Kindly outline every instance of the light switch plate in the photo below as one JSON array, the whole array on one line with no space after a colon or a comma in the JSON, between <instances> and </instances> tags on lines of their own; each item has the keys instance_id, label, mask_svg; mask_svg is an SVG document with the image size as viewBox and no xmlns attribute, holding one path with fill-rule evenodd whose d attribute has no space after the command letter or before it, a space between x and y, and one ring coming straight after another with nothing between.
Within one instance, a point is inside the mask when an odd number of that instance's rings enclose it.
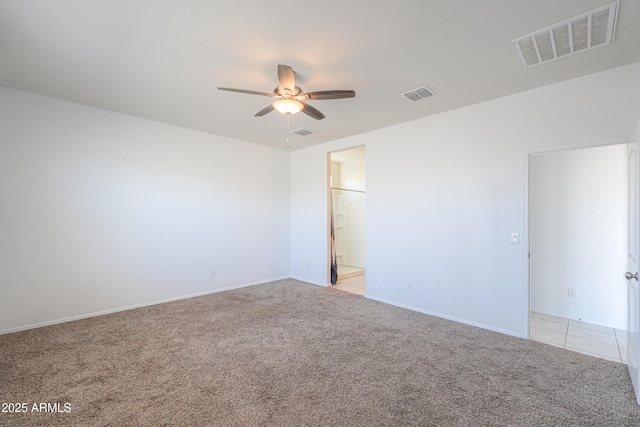
<instances>
[{"instance_id":1,"label":"light switch plate","mask_svg":"<svg viewBox=\"0 0 640 427\"><path fill-rule=\"evenodd\" d=\"M519 244L520 242L520 238L519 233L511 233L511 243L514 244Z\"/></svg>"}]
</instances>

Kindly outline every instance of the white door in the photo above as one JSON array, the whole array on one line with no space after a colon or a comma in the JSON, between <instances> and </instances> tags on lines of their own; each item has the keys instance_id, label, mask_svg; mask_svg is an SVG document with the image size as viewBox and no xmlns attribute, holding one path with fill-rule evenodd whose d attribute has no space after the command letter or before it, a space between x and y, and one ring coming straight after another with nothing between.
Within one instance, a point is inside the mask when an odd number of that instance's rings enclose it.
<instances>
[{"instance_id":1,"label":"white door","mask_svg":"<svg viewBox=\"0 0 640 427\"><path fill-rule=\"evenodd\" d=\"M638 403L640 404L640 372L639 368L640 356L640 295L638 277L638 262L640 239L638 235L639 216L638 203L639 178L638 173L639 158L638 151L639 143L629 144L628 155L628 188L629 192L628 215L628 249L626 278L628 279L628 327L627 362L629 371Z\"/></svg>"}]
</instances>

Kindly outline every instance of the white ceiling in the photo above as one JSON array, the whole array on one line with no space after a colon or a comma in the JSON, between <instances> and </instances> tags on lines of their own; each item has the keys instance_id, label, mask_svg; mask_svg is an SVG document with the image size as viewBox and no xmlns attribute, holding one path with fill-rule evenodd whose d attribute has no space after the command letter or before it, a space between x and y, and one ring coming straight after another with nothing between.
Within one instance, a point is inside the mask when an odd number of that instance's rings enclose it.
<instances>
[{"instance_id":1,"label":"white ceiling","mask_svg":"<svg viewBox=\"0 0 640 427\"><path fill-rule=\"evenodd\" d=\"M0 0L0 85L215 134L285 149L286 117L275 111L261 118L252 116L270 102L270 98L220 91L215 87L224 86L271 92L277 84L276 68L279 62L294 67L298 83L304 90L355 89L354 99L309 101L327 116L319 122L301 113L291 117L291 131L302 127L315 133L306 137L291 135L291 149L303 148L619 66L640 61L640 0L621 0L614 44L525 70L514 51L511 40L605 4L608 0L406 0L384 1L360 0L269 0L226 1L197 0ZM406 100L401 94L426 84L438 95L413 103Z\"/></svg>"}]
</instances>

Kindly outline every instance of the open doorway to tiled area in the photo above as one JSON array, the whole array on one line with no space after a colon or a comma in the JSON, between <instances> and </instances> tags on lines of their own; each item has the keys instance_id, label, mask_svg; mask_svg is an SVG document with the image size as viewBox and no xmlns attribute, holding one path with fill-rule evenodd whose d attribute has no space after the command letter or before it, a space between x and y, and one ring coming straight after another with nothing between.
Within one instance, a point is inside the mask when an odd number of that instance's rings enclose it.
<instances>
[{"instance_id":1,"label":"open doorway to tiled area","mask_svg":"<svg viewBox=\"0 0 640 427\"><path fill-rule=\"evenodd\" d=\"M338 278L337 284L332 288L344 291L360 295L365 295L365 280L366 276L363 271L361 274L355 275L348 275L344 278Z\"/></svg>"},{"instance_id":2,"label":"open doorway to tiled area","mask_svg":"<svg viewBox=\"0 0 640 427\"><path fill-rule=\"evenodd\" d=\"M366 154L365 145L328 153L329 189L329 205L330 227L329 231L331 282L334 288L361 295L365 294L366 235L365 226L366 194Z\"/></svg>"},{"instance_id":3,"label":"open doorway to tiled area","mask_svg":"<svg viewBox=\"0 0 640 427\"><path fill-rule=\"evenodd\" d=\"M535 312L531 312L530 321L530 338L534 340L565 349L621 363L627 363L627 331L588 323L577 320L563 318Z\"/></svg>"}]
</instances>

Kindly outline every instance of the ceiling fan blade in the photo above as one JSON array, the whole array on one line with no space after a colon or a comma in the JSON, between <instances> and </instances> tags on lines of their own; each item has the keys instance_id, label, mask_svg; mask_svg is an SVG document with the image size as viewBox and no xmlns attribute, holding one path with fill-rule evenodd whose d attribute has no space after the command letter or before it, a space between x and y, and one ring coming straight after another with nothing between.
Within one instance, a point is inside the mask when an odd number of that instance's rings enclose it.
<instances>
[{"instance_id":1,"label":"ceiling fan blade","mask_svg":"<svg viewBox=\"0 0 640 427\"><path fill-rule=\"evenodd\" d=\"M263 116L272 111L275 109L271 103L270 105L269 105L258 112L253 116L258 117L259 117Z\"/></svg>"},{"instance_id":2,"label":"ceiling fan blade","mask_svg":"<svg viewBox=\"0 0 640 427\"><path fill-rule=\"evenodd\" d=\"M294 91L296 87L295 82L295 75L293 70L290 66L279 64L278 67L278 76L279 82L281 87L290 91Z\"/></svg>"},{"instance_id":3,"label":"ceiling fan blade","mask_svg":"<svg viewBox=\"0 0 640 427\"><path fill-rule=\"evenodd\" d=\"M250 90L222 87L218 87L217 89L225 91L235 92L248 94L264 96L275 98L278 98L279 96L275 94L256 91Z\"/></svg>"},{"instance_id":4,"label":"ceiling fan blade","mask_svg":"<svg viewBox=\"0 0 640 427\"><path fill-rule=\"evenodd\" d=\"M350 98L355 97L355 91L351 90L329 90L327 91L320 91L305 93L298 95L297 99L317 100L336 99Z\"/></svg>"},{"instance_id":5,"label":"ceiling fan blade","mask_svg":"<svg viewBox=\"0 0 640 427\"><path fill-rule=\"evenodd\" d=\"M325 118L325 115L315 108L303 102L301 103L305 106L304 107L301 111L311 117L318 120L321 120Z\"/></svg>"}]
</instances>

